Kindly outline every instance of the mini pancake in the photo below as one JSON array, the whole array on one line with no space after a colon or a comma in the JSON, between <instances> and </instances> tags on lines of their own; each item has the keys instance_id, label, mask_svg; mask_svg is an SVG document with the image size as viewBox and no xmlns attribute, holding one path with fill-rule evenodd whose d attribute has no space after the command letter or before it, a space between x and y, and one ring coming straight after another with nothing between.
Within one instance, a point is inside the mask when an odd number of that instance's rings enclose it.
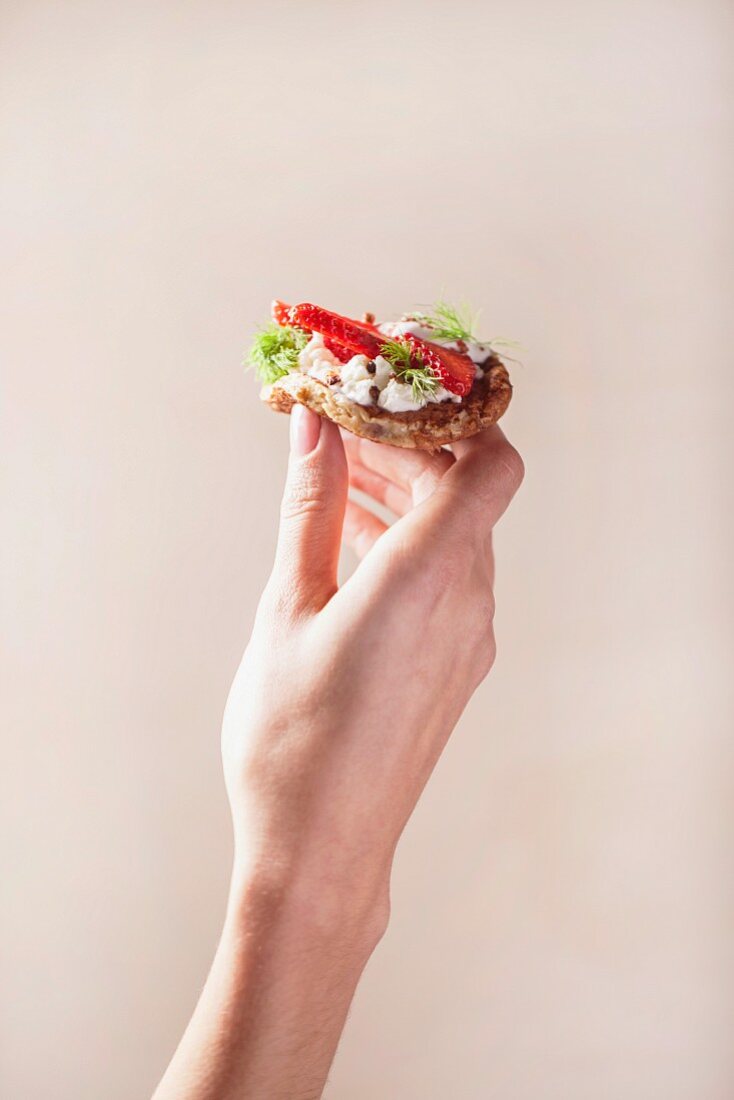
<instances>
[{"instance_id":1,"label":"mini pancake","mask_svg":"<svg viewBox=\"0 0 734 1100\"><path fill-rule=\"evenodd\" d=\"M366 406L351 401L342 394L334 391L325 383L305 373L293 372L262 388L261 397L275 411L289 413L296 403L302 404L358 436L394 446L436 452L444 446L474 435L497 421L507 409L512 395L512 388L506 366L493 354L481 365L484 376L476 380L470 392L459 402L430 403L418 410L406 412L391 412L376 405Z\"/></svg>"}]
</instances>

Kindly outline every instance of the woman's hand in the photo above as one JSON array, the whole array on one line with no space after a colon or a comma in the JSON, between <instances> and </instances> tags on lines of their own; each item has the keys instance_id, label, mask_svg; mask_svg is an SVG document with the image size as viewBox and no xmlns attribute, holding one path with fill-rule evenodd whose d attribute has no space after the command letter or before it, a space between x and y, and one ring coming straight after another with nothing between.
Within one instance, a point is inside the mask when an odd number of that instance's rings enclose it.
<instances>
[{"instance_id":1,"label":"woman's hand","mask_svg":"<svg viewBox=\"0 0 734 1100\"><path fill-rule=\"evenodd\" d=\"M521 483L523 462L497 426L438 455L374 444L339 430L299 405L291 418L292 448L274 570L260 604L252 637L234 683L225 714L223 746L226 778L234 820L238 870L243 876L262 875L326 921L344 913L379 930L386 920L389 871L397 840L445 743L473 691L488 672L494 659L492 529ZM350 484L399 516L391 528L346 495ZM342 534L362 560L346 584L337 589L337 570Z\"/></svg>"},{"instance_id":2,"label":"woman's hand","mask_svg":"<svg viewBox=\"0 0 734 1100\"><path fill-rule=\"evenodd\" d=\"M522 461L497 426L434 456L375 444L339 432L332 423L297 405L291 417L291 452L275 564L258 609L253 634L229 695L223 726L223 760L235 831L234 876L225 927L210 976L191 1023L156 1098L230 1100L236 1097L309 1098L320 1096L356 983L387 922L390 867L399 836L461 712L494 660L492 530L523 479ZM350 484L398 516L392 527L347 497ZM342 535L361 559L355 573L339 589L337 571Z\"/></svg>"}]
</instances>

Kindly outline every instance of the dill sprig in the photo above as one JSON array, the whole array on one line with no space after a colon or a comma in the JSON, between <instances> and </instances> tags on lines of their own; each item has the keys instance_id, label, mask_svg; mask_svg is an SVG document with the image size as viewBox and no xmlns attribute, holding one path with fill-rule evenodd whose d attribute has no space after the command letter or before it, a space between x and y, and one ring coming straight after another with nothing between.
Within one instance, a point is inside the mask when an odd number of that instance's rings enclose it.
<instances>
[{"instance_id":1,"label":"dill sprig","mask_svg":"<svg viewBox=\"0 0 734 1100\"><path fill-rule=\"evenodd\" d=\"M431 308L429 312L419 312L411 315L417 320L426 325L438 338L453 341L467 341L476 339L475 330L478 314L473 312L465 303L458 307L453 306L442 300L438 300Z\"/></svg>"},{"instance_id":2,"label":"dill sprig","mask_svg":"<svg viewBox=\"0 0 734 1100\"><path fill-rule=\"evenodd\" d=\"M398 339L386 339L381 345L380 354L393 368L397 374L409 370L419 359L418 353L414 352L408 343Z\"/></svg>"},{"instance_id":3,"label":"dill sprig","mask_svg":"<svg viewBox=\"0 0 734 1100\"><path fill-rule=\"evenodd\" d=\"M297 367L299 354L308 342L309 337L307 333L295 328L270 324L257 333L247 357L248 365L254 367L261 380L267 384L271 384Z\"/></svg>"},{"instance_id":4,"label":"dill sprig","mask_svg":"<svg viewBox=\"0 0 734 1100\"><path fill-rule=\"evenodd\" d=\"M422 360L419 352L406 342L396 339L388 339L381 345L380 354L392 366L398 381L411 386L413 400L418 402L430 399L437 391L440 381L433 368Z\"/></svg>"},{"instance_id":5,"label":"dill sprig","mask_svg":"<svg viewBox=\"0 0 734 1100\"><path fill-rule=\"evenodd\" d=\"M520 341L498 337L497 337L487 341L492 347L502 347L513 348L518 350L522 350L523 346Z\"/></svg>"}]
</instances>

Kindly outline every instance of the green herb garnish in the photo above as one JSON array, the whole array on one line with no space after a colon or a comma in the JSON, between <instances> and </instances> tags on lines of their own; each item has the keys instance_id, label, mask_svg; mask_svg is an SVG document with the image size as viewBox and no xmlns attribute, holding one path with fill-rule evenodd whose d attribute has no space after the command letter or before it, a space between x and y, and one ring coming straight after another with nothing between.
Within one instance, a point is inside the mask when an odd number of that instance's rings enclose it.
<instances>
[{"instance_id":1,"label":"green herb garnish","mask_svg":"<svg viewBox=\"0 0 734 1100\"><path fill-rule=\"evenodd\" d=\"M497 337L486 342L494 346L512 348L522 350L522 343L516 340Z\"/></svg>"},{"instance_id":2,"label":"green herb garnish","mask_svg":"<svg viewBox=\"0 0 734 1100\"><path fill-rule=\"evenodd\" d=\"M272 384L298 366L298 355L308 342L310 335L298 329L271 324L257 334L248 355L248 364L254 367L261 380L267 384Z\"/></svg>"},{"instance_id":3,"label":"green herb garnish","mask_svg":"<svg viewBox=\"0 0 734 1100\"><path fill-rule=\"evenodd\" d=\"M440 380L432 368L422 360L420 353L407 343L398 339L388 339L381 345L380 354L392 367L399 382L411 386L413 400L417 402L427 400L434 396L440 384Z\"/></svg>"},{"instance_id":4,"label":"green herb garnish","mask_svg":"<svg viewBox=\"0 0 734 1100\"><path fill-rule=\"evenodd\" d=\"M455 307L441 300L434 304L429 313L420 312L412 314L414 318L431 329L433 334L440 339L445 339L451 341L467 341L475 339L475 327L478 315L465 305Z\"/></svg>"}]
</instances>

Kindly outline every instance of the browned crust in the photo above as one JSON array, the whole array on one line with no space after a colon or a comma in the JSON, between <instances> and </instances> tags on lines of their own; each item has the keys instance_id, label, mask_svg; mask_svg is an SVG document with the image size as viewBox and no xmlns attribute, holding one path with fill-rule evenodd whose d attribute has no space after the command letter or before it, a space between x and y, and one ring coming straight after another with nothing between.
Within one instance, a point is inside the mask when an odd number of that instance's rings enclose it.
<instances>
[{"instance_id":1,"label":"browned crust","mask_svg":"<svg viewBox=\"0 0 734 1100\"><path fill-rule=\"evenodd\" d=\"M296 402L303 404L358 436L400 447L436 451L443 446L475 434L498 420L509 406L512 388L506 367L494 354L483 366L486 375L475 383L469 395L459 404L452 402L432 404L413 412L391 413L377 406L362 406L341 398L323 383L305 374L293 373L264 388L260 397L274 410L289 413Z\"/></svg>"}]
</instances>

